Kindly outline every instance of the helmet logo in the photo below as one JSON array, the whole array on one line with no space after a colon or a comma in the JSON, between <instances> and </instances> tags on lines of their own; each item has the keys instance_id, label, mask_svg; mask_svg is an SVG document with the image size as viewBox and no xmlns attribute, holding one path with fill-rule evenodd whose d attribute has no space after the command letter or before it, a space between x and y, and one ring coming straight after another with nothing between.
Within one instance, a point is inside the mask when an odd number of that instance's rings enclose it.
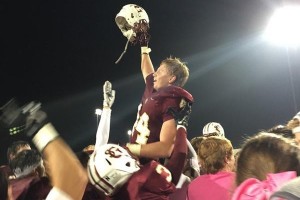
<instances>
[{"instance_id":1,"label":"helmet logo","mask_svg":"<svg viewBox=\"0 0 300 200\"><path fill-rule=\"evenodd\" d=\"M221 132L220 129L218 125L215 125L214 128L219 132Z\"/></svg>"},{"instance_id":2,"label":"helmet logo","mask_svg":"<svg viewBox=\"0 0 300 200\"><path fill-rule=\"evenodd\" d=\"M111 147L105 151L105 154L111 156L109 157L117 158L121 157L122 152L119 148L115 147ZM119 153L121 154L118 154Z\"/></svg>"},{"instance_id":3,"label":"helmet logo","mask_svg":"<svg viewBox=\"0 0 300 200\"><path fill-rule=\"evenodd\" d=\"M141 17L141 14L139 13L143 12L143 9L139 6L136 5L134 6L138 13L139 17Z\"/></svg>"}]
</instances>

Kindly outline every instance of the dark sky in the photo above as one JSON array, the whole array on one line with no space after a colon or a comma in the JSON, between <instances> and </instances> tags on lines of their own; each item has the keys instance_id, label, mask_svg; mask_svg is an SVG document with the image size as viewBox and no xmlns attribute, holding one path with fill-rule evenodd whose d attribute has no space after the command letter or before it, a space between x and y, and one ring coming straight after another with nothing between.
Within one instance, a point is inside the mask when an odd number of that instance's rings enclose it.
<instances>
[{"instance_id":1,"label":"dark sky","mask_svg":"<svg viewBox=\"0 0 300 200\"><path fill-rule=\"evenodd\" d=\"M126 41L113 20L124 4L134 3L143 7L149 15L151 40L149 45L152 49L151 55L154 66L158 66L161 60L172 55L180 58L188 64L190 71L190 78L185 87L193 95L195 100L188 130L189 139L202 133L202 129L205 124L212 121L221 122L227 136L237 148L244 137L287 121L300 109L300 51L296 49L287 49L270 45L261 39L261 35L275 7L279 5L280 1L264 0L166 0L162 1L154 0L133 1L121 0L102 1L98 0L62 0L40 1L3 0L0 4L1 22L1 53L0 57L1 75L1 105L14 96L22 104L32 100L41 101L51 120L63 137L76 152L94 142L97 125L97 120L94 110L102 105L102 86L105 80L111 80L116 91L116 100L113 108L111 130L111 142L124 142L128 139L126 133L132 126L136 117L137 107L145 86L140 71L140 47L129 45L127 52L118 65L114 63L122 52ZM11 142L2 133L1 140L1 162L5 162L6 146Z\"/></svg>"}]
</instances>

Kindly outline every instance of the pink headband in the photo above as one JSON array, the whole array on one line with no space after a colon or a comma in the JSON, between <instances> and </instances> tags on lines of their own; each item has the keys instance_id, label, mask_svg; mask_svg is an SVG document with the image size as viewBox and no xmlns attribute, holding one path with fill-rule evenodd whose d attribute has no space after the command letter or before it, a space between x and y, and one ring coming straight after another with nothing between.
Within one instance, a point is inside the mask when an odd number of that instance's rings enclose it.
<instances>
[{"instance_id":1,"label":"pink headband","mask_svg":"<svg viewBox=\"0 0 300 200\"><path fill-rule=\"evenodd\" d=\"M265 200L269 199L270 195L274 192L284 183L296 177L297 176L295 171L288 171L286 172L271 174L271 173L267 175L267 179L263 181L261 181L255 178L250 178L246 180L240 185L238 186L233 195L233 196L232 200Z\"/></svg>"}]
</instances>

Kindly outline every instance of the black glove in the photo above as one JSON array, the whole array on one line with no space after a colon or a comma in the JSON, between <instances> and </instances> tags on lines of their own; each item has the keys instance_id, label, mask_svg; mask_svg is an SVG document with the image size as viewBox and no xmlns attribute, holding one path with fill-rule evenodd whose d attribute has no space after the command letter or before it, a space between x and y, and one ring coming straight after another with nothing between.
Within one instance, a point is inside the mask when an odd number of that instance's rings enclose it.
<instances>
[{"instance_id":1,"label":"black glove","mask_svg":"<svg viewBox=\"0 0 300 200\"><path fill-rule=\"evenodd\" d=\"M15 99L12 99L1 108L0 123L1 128L7 131L9 135L25 135L30 138L34 137L35 134L47 123L48 123L47 114L41 110L41 103L31 102L22 107L18 106Z\"/></svg>"},{"instance_id":2,"label":"black glove","mask_svg":"<svg viewBox=\"0 0 300 200\"><path fill-rule=\"evenodd\" d=\"M191 102L187 102L185 106L178 111L176 111L176 109L172 107L169 108L167 112L173 115L173 116L175 120L177 125L187 127L188 125L189 118L192 110L192 104Z\"/></svg>"},{"instance_id":3,"label":"black glove","mask_svg":"<svg viewBox=\"0 0 300 200\"><path fill-rule=\"evenodd\" d=\"M149 28L150 30L149 23L146 22L146 20L140 20L139 23L135 23L133 28L132 28L136 35L134 40L132 42L135 46L138 42L141 46L148 46L149 41L151 36L150 35L148 32Z\"/></svg>"}]
</instances>

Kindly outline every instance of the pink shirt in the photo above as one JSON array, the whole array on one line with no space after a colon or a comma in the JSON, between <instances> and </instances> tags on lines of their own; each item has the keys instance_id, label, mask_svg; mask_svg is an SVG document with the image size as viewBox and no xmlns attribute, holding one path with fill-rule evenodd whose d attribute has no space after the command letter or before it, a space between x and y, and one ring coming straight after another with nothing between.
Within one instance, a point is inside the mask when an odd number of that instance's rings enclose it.
<instances>
[{"instance_id":1,"label":"pink shirt","mask_svg":"<svg viewBox=\"0 0 300 200\"><path fill-rule=\"evenodd\" d=\"M190 184L188 188L188 191L186 199L189 200L226 200L226 199L230 200L232 195L235 188L235 173L233 172L219 172L215 174L210 174L202 175L193 180Z\"/></svg>"}]
</instances>

